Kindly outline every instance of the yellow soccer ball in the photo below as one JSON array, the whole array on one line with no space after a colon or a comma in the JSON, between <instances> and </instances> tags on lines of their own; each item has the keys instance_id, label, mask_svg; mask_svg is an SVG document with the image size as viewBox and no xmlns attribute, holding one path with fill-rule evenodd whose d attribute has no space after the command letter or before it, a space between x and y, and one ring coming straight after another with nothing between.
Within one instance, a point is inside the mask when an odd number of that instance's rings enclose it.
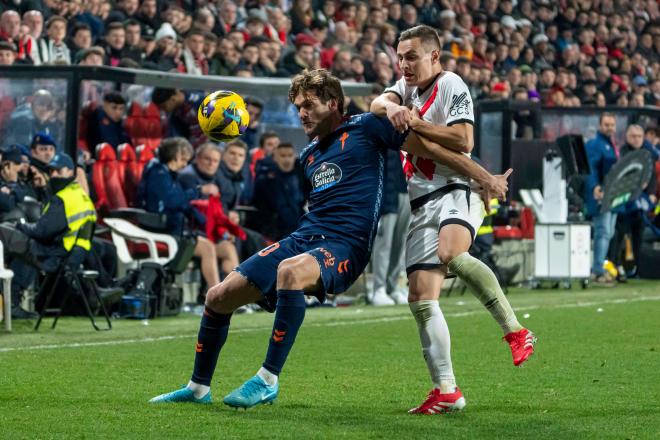
<instances>
[{"instance_id":1,"label":"yellow soccer ball","mask_svg":"<svg viewBox=\"0 0 660 440\"><path fill-rule=\"evenodd\" d=\"M200 127L206 136L212 140L218 142L225 142L230 141L238 137L246 131L249 123L249 115L244 101L242 97L236 93L231 91L217 91L207 95L200 105L198 111L198 120Z\"/></svg>"}]
</instances>

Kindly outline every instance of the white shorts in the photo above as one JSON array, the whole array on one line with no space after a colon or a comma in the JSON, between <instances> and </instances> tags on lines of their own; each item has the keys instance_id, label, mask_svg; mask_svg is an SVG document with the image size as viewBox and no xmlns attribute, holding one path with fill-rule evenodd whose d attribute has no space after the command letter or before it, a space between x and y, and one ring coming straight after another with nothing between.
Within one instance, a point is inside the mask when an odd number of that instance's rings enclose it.
<instances>
[{"instance_id":1,"label":"white shorts","mask_svg":"<svg viewBox=\"0 0 660 440\"><path fill-rule=\"evenodd\" d=\"M439 235L440 228L449 224L457 224L465 226L471 233L473 241L486 213L480 196L474 192L470 192L468 205L468 195L467 191L459 189L450 192L441 197L433 199L417 209L413 210L406 245L406 269L408 274L421 269L431 269L440 267L442 263L438 257Z\"/></svg>"}]
</instances>

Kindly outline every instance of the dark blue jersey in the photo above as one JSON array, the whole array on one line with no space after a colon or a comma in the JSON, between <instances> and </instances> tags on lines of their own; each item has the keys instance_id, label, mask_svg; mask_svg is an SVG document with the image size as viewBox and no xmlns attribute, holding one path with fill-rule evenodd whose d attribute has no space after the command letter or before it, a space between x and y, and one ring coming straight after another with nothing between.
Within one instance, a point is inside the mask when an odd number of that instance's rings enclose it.
<instances>
[{"instance_id":1,"label":"dark blue jersey","mask_svg":"<svg viewBox=\"0 0 660 440\"><path fill-rule=\"evenodd\" d=\"M328 238L338 238L363 246L370 250L377 225L382 198L384 165L386 149L398 150L407 136L396 131L387 118L380 118L371 113L365 113L348 118L334 131L320 141L316 140L310 143L301 153L301 162L304 167L309 205L309 212L302 217L296 233L301 235L312 236L322 235Z\"/></svg>"}]
</instances>

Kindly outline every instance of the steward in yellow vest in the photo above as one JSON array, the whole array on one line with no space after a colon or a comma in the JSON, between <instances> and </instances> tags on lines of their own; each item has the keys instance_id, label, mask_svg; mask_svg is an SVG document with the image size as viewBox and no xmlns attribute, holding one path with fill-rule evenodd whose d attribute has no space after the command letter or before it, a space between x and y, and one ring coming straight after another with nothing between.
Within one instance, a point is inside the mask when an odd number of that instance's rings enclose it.
<instances>
[{"instance_id":1,"label":"steward in yellow vest","mask_svg":"<svg viewBox=\"0 0 660 440\"><path fill-rule=\"evenodd\" d=\"M75 165L71 157L63 153L58 153L49 164L51 196L43 211L42 216L35 224L18 224L16 228L33 240L31 248L31 253L42 262L42 268L47 271L52 270L57 266L60 258L77 246L86 251L91 250L91 240L87 237L80 237L76 242L76 236L83 225L89 221L96 222L96 214L94 205L89 196L75 180Z\"/></svg>"}]
</instances>

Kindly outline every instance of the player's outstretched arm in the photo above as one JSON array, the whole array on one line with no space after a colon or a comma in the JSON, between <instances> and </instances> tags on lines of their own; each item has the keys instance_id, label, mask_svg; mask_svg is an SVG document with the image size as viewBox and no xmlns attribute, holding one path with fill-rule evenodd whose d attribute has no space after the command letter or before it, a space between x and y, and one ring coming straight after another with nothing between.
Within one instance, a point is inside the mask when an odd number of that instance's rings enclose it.
<instances>
[{"instance_id":1,"label":"player's outstretched arm","mask_svg":"<svg viewBox=\"0 0 660 440\"><path fill-rule=\"evenodd\" d=\"M420 118L418 109L413 106L411 113L412 117L408 124L411 130L426 138L447 148L458 152L469 153L472 151L474 145L472 124L465 122L459 123L449 126L444 126L433 124Z\"/></svg>"},{"instance_id":2,"label":"player's outstretched arm","mask_svg":"<svg viewBox=\"0 0 660 440\"><path fill-rule=\"evenodd\" d=\"M505 200L508 189L508 184L507 180L513 169L508 170L504 175L492 175L477 163L462 153L448 149L422 136L418 136L415 132L411 132L406 139L403 145L403 149L412 154L422 157L434 160L447 166L459 173L475 180L483 189L482 197L486 200L493 198Z\"/></svg>"}]
</instances>

